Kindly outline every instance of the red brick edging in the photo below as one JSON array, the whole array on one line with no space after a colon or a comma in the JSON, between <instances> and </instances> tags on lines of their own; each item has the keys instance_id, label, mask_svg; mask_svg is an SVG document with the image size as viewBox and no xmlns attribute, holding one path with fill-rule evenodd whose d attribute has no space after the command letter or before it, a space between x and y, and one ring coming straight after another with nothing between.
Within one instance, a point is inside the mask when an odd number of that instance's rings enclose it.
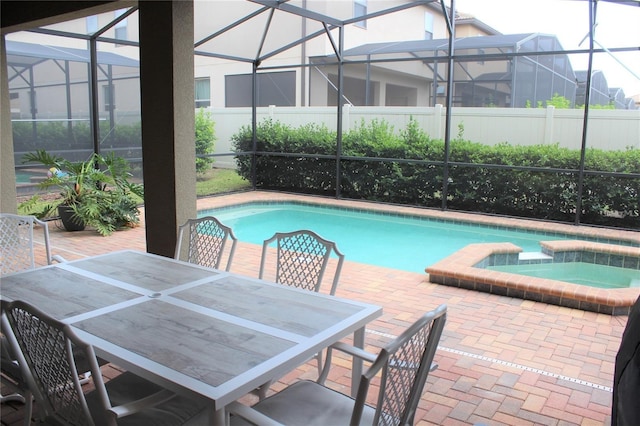
<instances>
[{"instance_id":1,"label":"red brick edging","mask_svg":"<svg viewBox=\"0 0 640 426\"><path fill-rule=\"evenodd\" d=\"M585 310L616 315L628 315L630 308L640 296L640 288L604 289L585 286L555 280L530 277L516 274L485 269L475 266L491 255L522 252L522 248L510 243L487 243L483 244L471 244L426 269L431 282L503 295ZM599 253L608 253L640 258L640 248L576 240L550 241L541 242L544 252L589 251Z\"/></svg>"}]
</instances>

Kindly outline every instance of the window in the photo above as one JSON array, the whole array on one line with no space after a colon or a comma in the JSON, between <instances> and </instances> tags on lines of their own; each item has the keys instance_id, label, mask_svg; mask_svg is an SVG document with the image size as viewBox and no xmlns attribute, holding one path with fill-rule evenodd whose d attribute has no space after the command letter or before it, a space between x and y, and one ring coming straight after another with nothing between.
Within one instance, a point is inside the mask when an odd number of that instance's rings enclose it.
<instances>
[{"instance_id":1,"label":"window","mask_svg":"<svg viewBox=\"0 0 640 426\"><path fill-rule=\"evenodd\" d=\"M209 76L204 78L195 78L195 108L210 107L210 80Z\"/></svg>"},{"instance_id":2,"label":"window","mask_svg":"<svg viewBox=\"0 0 640 426\"><path fill-rule=\"evenodd\" d=\"M114 91L112 91L113 86L108 84L103 86L103 91L104 109L105 111L109 111L113 109L115 109L115 95Z\"/></svg>"},{"instance_id":3,"label":"window","mask_svg":"<svg viewBox=\"0 0 640 426\"><path fill-rule=\"evenodd\" d=\"M427 40L431 40L433 39L434 25L434 17L431 13L425 12L424 19L424 39Z\"/></svg>"},{"instance_id":4,"label":"window","mask_svg":"<svg viewBox=\"0 0 640 426\"><path fill-rule=\"evenodd\" d=\"M115 24L115 38L121 40L127 40L127 22L128 18L125 18ZM124 14L128 9L120 9L114 12L114 17L117 18Z\"/></svg>"},{"instance_id":5,"label":"window","mask_svg":"<svg viewBox=\"0 0 640 426\"><path fill-rule=\"evenodd\" d=\"M98 29L98 18L95 14L94 16L88 16L86 19L87 34L91 34L95 33Z\"/></svg>"},{"instance_id":6,"label":"window","mask_svg":"<svg viewBox=\"0 0 640 426\"><path fill-rule=\"evenodd\" d=\"M271 72L261 73L257 75L257 82L256 105L262 107L271 105L282 106L295 106L295 94L296 96L295 83L296 75L295 71L286 71L284 72ZM252 74L241 74L239 75L229 75L225 76L225 107L248 107L252 106Z\"/></svg>"},{"instance_id":7,"label":"window","mask_svg":"<svg viewBox=\"0 0 640 426\"><path fill-rule=\"evenodd\" d=\"M354 0L354 17L366 16L367 12L367 0ZM366 28L367 27L366 22L366 20L361 20L363 21L356 22L355 25L362 28Z\"/></svg>"}]
</instances>

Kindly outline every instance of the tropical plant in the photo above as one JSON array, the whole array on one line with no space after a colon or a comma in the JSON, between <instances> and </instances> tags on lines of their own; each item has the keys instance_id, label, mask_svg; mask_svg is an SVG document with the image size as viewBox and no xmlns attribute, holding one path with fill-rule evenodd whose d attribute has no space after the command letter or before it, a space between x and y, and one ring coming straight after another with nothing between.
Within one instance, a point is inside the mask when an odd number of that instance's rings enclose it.
<instances>
[{"instance_id":1,"label":"tropical plant","mask_svg":"<svg viewBox=\"0 0 640 426\"><path fill-rule=\"evenodd\" d=\"M40 210L30 212L40 218L54 215L59 206L68 206L73 212L73 218L76 223L80 222L92 227L102 235L109 235L113 232L126 226L133 226L139 223L139 213L136 197L143 198L143 186L130 181L129 165L126 160L111 153L105 156L93 153L87 160L80 162L72 162L62 157L52 155L43 150L25 154L22 163L39 163L49 168L48 177L38 185L44 190L54 187L59 189L61 196L50 203L46 203ZM40 196L36 195L22 204L35 205Z\"/></svg>"}]
</instances>

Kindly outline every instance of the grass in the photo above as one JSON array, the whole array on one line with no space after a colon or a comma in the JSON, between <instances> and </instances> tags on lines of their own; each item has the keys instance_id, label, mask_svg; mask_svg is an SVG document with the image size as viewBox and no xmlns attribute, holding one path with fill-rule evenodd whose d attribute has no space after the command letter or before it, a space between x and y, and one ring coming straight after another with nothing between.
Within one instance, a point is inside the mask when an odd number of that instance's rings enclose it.
<instances>
[{"instance_id":1,"label":"grass","mask_svg":"<svg viewBox=\"0 0 640 426\"><path fill-rule=\"evenodd\" d=\"M196 183L196 193L198 197L247 189L251 188L251 183L239 176L235 170L231 169L218 169L214 168L203 174L199 174Z\"/></svg>"}]
</instances>

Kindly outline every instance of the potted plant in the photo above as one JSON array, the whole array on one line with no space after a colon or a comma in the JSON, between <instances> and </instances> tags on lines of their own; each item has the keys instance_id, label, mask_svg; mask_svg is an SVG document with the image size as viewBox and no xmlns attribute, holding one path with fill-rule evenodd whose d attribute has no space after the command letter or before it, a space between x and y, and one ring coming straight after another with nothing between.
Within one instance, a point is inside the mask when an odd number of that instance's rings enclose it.
<instances>
[{"instance_id":1,"label":"potted plant","mask_svg":"<svg viewBox=\"0 0 640 426\"><path fill-rule=\"evenodd\" d=\"M93 154L85 161L73 162L58 156L51 155L42 149L33 153L28 153L23 158L23 163L39 163L49 168L47 178L38 185L42 189L57 187L60 191L60 196L43 207L30 213L42 218L57 212L67 230L75 230L84 229L84 225L90 226L103 235L109 235L113 232L126 226L133 226L139 223L139 213L137 200L143 198L143 186L130 181L129 165L126 160L111 153L105 156ZM24 203L23 207L35 206L41 198L37 195Z\"/></svg>"}]
</instances>

